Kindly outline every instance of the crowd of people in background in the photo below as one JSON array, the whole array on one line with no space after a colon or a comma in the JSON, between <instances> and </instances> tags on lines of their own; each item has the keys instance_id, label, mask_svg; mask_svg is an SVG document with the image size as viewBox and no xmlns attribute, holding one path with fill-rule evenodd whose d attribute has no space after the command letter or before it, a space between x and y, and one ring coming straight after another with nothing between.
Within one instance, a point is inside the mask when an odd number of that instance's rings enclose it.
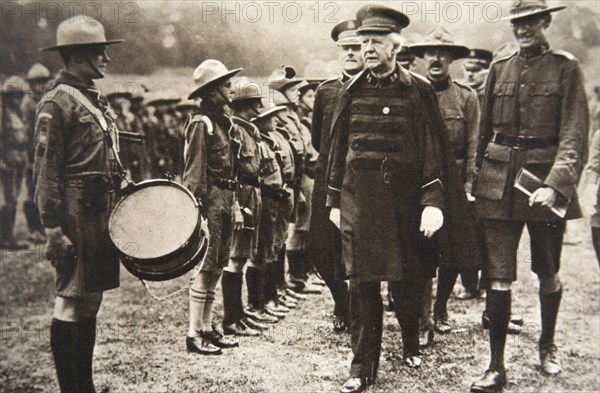
<instances>
[{"instance_id":1,"label":"crowd of people in background","mask_svg":"<svg viewBox=\"0 0 600 393\"><path fill-rule=\"evenodd\" d=\"M507 382L503 356L506 333L520 334L523 319L510 313L510 286L515 273L488 261L509 258L520 237L523 223L501 204L517 197L486 178L491 159L515 181L509 150L544 149L559 142L552 136L531 135L524 138L512 136L514 81L499 83L524 62L540 58L559 63L574 68L572 55L550 50L543 34L534 47L520 46L503 45L495 51L456 44L450 31L437 27L420 43L407 44L398 37L409 22L407 15L383 6L369 5L360 9L355 20L340 22L330 34L338 49L342 72L333 78L303 79L292 67L282 66L267 76L265 85L238 75L243 69L229 69L217 59L203 60L193 73L194 89L187 98L174 98L142 86L135 92L108 93L105 117L116 125L119 156L128 179L135 182L164 177L184 184L201 203L211 238L208 254L189 291L189 328L186 339L186 350L203 355L220 355L222 350L240 346L234 336L256 336L278 322L310 296L327 287L333 299L332 330L352 332L354 360L342 392L361 392L376 381L382 332L380 282L388 280L388 308L395 311L402 329L405 365L417 369L423 361L422 350L431 346L435 333L446 334L454 329L447 308L458 275L464 285L456 299L489 298L481 322L490 329L491 363L483 378L473 383L472 392L496 391ZM89 75L68 56L88 56L84 49L100 44L79 42L77 34L61 36L72 43L60 45L60 25L58 46L49 49L60 51L67 68L55 76L41 63L34 64L25 77L11 76L2 82L2 249L16 250L55 239L49 229L57 222L48 208L53 188L47 177L36 182L37 172L73 146L56 140L58 112L50 107L61 104L55 94L60 83L77 86L72 75ZM554 264L549 266L533 261L540 276L543 330L540 345L542 368L548 375L560 372L553 332L563 287L558 279L558 252L540 243L563 238L562 220L546 225L527 224L536 245ZM68 372L70 355L64 352L67 308L55 312L54 336L53 354L62 391L93 391L90 365L83 383ZM520 30L548 28L550 13L560 10L539 1L535 9L518 4L511 23L518 39ZM588 181L598 183L600 114L596 87L591 116ZM571 174L559 172L551 188L562 195L538 193L529 204L551 205L566 192L561 182ZM28 242L18 241L14 232L17 204L24 183L23 209L28 225ZM584 91L562 91L559 83L547 86L528 74L529 82L541 96L571 94L579 100ZM221 327L213 324L212 309L218 280L222 280L224 313ZM450 63L462 61L465 80L459 83L450 76ZM592 221L594 245L600 258L598 216ZM117 41L106 41L102 29L100 63L108 63L105 47ZM414 71L418 57L424 61L428 74L419 77ZM101 30L101 25L82 19L80 28ZM573 116L579 125L587 124L583 109ZM576 70L572 72L574 90L583 86ZM72 284L66 284L57 295L68 299ZM574 160L584 142L564 154ZM410 251L416 245L428 244L424 255ZM534 223L547 212L527 211ZM503 241L502 255L494 255L494 242ZM482 116L490 122L487 133L480 132ZM410 87L410 95L395 95L395 89ZM431 276L438 275L434 305ZM109 284L99 284L99 291L115 287L113 276ZM389 44L394 58L383 61ZM242 300L244 277L247 285L247 301ZM478 274L485 264L492 277ZM410 159L420 163L418 177ZM521 113L523 125L532 112ZM540 156L539 165L554 161ZM97 106L105 108L99 92ZM91 61L92 71L104 76ZM394 186L404 189L396 195Z\"/></svg>"}]
</instances>

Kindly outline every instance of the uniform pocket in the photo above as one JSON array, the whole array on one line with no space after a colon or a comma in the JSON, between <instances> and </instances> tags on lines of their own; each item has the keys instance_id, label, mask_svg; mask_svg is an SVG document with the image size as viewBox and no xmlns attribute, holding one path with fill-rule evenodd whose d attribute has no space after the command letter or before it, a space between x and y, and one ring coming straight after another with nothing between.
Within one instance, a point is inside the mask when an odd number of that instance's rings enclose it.
<instances>
[{"instance_id":1,"label":"uniform pocket","mask_svg":"<svg viewBox=\"0 0 600 393\"><path fill-rule=\"evenodd\" d=\"M474 195L478 197L494 200L501 200L504 194L510 170L510 163L512 151L512 147L489 143L485 152L484 159L475 186Z\"/></svg>"},{"instance_id":2,"label":"uniform pocket","mask_svg":"<svg viewBox=\"0 0 600 393\"><path fill-rule=\"evenodd\" d=\"M506 82L502 83L496 83L494 86L493 125L501 125L510 124L514 118L515 95L516 83L512 82Z\"/></svg>"},{"instance_id":3,"label":"uniform pocket","mask_svg":"<svg viewBox=\"0 0 600 393\"><path fill-rule=\"evenodd\" d=\"M453 150L455 158L464 158L465 154L464 148L466 144L465 141L465 127L466 127L464 114L460 111L453 109L446 109L444 112L444 120L449 134L448 134L451 147Z\"/></svg>"}]
</instances>

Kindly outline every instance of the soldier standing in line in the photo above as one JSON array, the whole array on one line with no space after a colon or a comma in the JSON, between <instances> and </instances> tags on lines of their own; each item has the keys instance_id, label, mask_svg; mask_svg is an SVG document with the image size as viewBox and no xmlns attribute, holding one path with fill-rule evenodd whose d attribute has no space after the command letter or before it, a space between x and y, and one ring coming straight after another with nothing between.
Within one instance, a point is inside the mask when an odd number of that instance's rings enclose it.
<instances>
[{"instance_id":1,"label":"soldier standing in line","mask_svg":"<svg viewBox=\"0 0 600 393\"><path fill-rule=\"evenodd\" d=\"M0 144L2 150L0 154L0 170L2 189L2 205L0 209L0 221L2 225L0 232L0 248L10 250L15 250L27 248L27 243L17 242L14 236L14 229L17 210L17 203L21 190L24 173L27 165L28 136L26 126L23 121L21 106L26 91L28 87L26 82L21 77L13 76L6 79L2 84L2 108Z\"/></svg>"},{"instance_id":2,"label":"soldier standing in line","mask_svg":"<svg viewBox=\"0 0 600 393\"><path fill-rule=\"evenodd\" d=\"M567 52L550 49L546 34L552 19L551 13L566 7L547 7L545 0L516 2L510 9L511 28L520 48L518 52L495 61L492 65L486 83L482 112L473 191L477 213L482 220L487 256L483 274L489 282L486 301L489 323L491 362L484 375L472 384L471 392L493 392L502 390L507 378L504 363L504 350L511 311L511 283L517 279L517 250L523 229L526 224L531 240L531 269L539 278L539 297L541 308L541 334L538 344L541 372L554 376L561 371L557 348L554 341L556 323L563 290L559 274L562 243L566 220L580 218L581 212L577 195L577 185L587 152L589 125L589 113L582 72L577 59ZM529 197L514 188L517 175L524 168L541 180L542 185ZM565 217L560 217L549 209L555 206L568 206Z\"/></svg>"},{"instance_id":3,"label":"soldier standing in line","mask_svg":"<svg viewBox=\"0 0 600 393\"><path fill-rule=\"evenodd\" d=\"M241 214L237 205L235 191L239 185L235 175L236 160L231 141L238 132L230 117L225 113L231 103L232 93L231 78L242 69L228 70L223 63L217 60L209 59L203 62L194 70L193 77L196 87L188 99L202 98L197 112L191 115L186 122L185 135L183 184L198 198L203 207L208 223L210 242L208 251L199 273L189 290L189 328L186 340L186 348L190 352L206 355L217 355L222 353L221 348L230 348L239 346L237 341L225 338L212 324L212 309L215 298L215 289L222 272L229 262L232 235L234 227L244 224L240 219Z\"/></svg>"},{"instance_id":4,"label":"soldier standing in line","mask_svg":"<svg viewBox=\"0 0 600 393\"><path fill-rule=\"evenodd\" d=\"M443 144L444 129L435 94L428 81L408 72L395 62L401 47L400 31L409 24L409 17L398 11L381 5L364 5L358 12L356 18L359 23L357 33L362 41L362 51L366 69L343 86L332 120L333 128L329 165L327 206L331 208L330 218L341 231L344 259L352 288L350 306L357 320L350 324L353 356L349 378L342 388L341 393L363 392L376 379L381 348L383 307L380 291L380 281L389 281L402 331L404 362L409 368L419 368L423 362L419 347L419 318L423 293L424 277L431 275L423 264L421 241L436 234L445 220L442 211L446 204L444 192L446 178L444 171L447 161Z\"/></svg>"},{"instance_id":5,"label":"soldier standing in line","mask_svg":"<svg viewBox=\"0 0 600 393\"><path fill-rule=\"evenodd\" d=\"M21 109L23 114L23 119L28 135L27 164L25 185L26 183L26 198L23 208L27 222L29 231L28 240L35 242L46 242L44 229L39 216L39 211L34 201L35 184L33 178L34 154L35 146L34 142L35 124L35 115L37 105L44 93L48 82L51 78L50 71L42 64L36 63L29 69L26 79L30 87L28 94L24 98Z\"/></svg>"},{"instance_id":6,"label":"soldier standing in line","mask_svg":"<svg viewBox=\"0 0 600 393\"><path fill-rule=\"evenodd\" d=\"M464 188L460 197L464 202L460 235L460 239L452 237L444 227L437 239L432 240L432 247L437 248L442 256L439 261L436 301L434 307L434 327L437 332L444 334L451 332L451 327L447 310L447 304L459 273L465 273L469 277L475 276L475 281L466 282L463 275L463 283L473 292L477 291L477 273L483 261L479 253L481 247L478 240L478 230L472 208L467 205L467 197L471 198L472 177L478 133L478 126L480 113L478 100L474 90L452 79L449 73L451 63L468 55L470 50L464 46L454 44L452 36L442 26L430 31L426 43L411 45L411 52L425 61L427 69L427 78L431 83L436 93L456 166ZM426 347L432 344L433 333L431 323L432 281L426 283L423 313L421 320L421 346Z\"/></svg>"},{"instance_id":7,"label":"soldier standing in line","mask_svg":"<svg viewBox=\"0 0 600 393\"><path fill-rule=\"evenodd\" d=\"M50 328L50 343L61 392L95 392L92 367L93 354L95 345L97 317L104 291L119 287L119 258L108 234L108 221L114 202L114 194L120 183L118 160L118 134L107 101L93 81L104 77L109 60L105 47L123 40L106 40L103 25L90 17L78 15L60 23L57 30L57 45L43 50L58 51L65 65L39 103L36 116L35 141L35 167L36 185L35 198L47 236L46 255L55 268L56 276L55 284L56 294L53 319Z\"/></svg>"},{"instance_id":8,"label":"soldier standing in line","mask_svg":"<svg viewBox=\"0 0 600 393\"><path fill-rule=\"evenodd\" d=\"M338 57L342 66L342 72L341 76L327 80L318 87L316 92L311 131L313 146L319 152L315 170L315 179L312 200L309 246L312 262L318 272L325 282L334 300L333 321L333 330L339 332L346 330L348 320L348 287L345 281L346 275L341 256L341 241L340 232L329 219L329 209L326 205L327 187L326 173L331 139L331 123L334 109L343 84L362 70L364 64L361 51L361 41L356 34L357 23L354 19L338 23L331 31L331 36L338 48Z\"/></svg>"}]
</instances>

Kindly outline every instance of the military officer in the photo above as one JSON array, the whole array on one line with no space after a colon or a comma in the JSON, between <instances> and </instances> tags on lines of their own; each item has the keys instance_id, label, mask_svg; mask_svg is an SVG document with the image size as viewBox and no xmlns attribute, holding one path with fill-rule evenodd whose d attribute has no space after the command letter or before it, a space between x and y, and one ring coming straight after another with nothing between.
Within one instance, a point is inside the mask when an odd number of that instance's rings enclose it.
<instances>
[{"instance_id":1,"label":"military officer","mask_svg":"<svg viewBox=\"0 0 600 393\"><path fill-rule=\"evenodd\" d=\"M404 361L408 367L419 368L422 362L422 355L419 350L419 312L422 298L424 269L420 251L421 237L431 237L442 227L444 213L444 151L439 138L443 135L443 126L434 92L429 82L408 72L395 62L401 47L400 31L409 24L409 18L399 11L383 6L370 4L361 7L356 16L366 69L344 85L333 116L333 130L329 163L327 206L331 207L330 218L341 230L344 260L352 288L350 303L358 321L351 323L353 357L349 379L342 388L342 392L361 392L376 380L381 347L383 306L380 291L380 281L390 281L397 314L402 330Z\"/></svg>"},{"instance_id":2,"label":"military officer","mask_svg":"<svg viewBox=\"0 0 600 393\"><path fill-rule=\"evenodd\" d=\"M224 311L223 322L223 329L226 334L233 334L247 336L256 336L261 334L250 326L257 325L245 316L242 300L243 270L247 261L256 259L259 228L259 220L261 213L260 173L262 165L263 154L260 150L264 149L258 128L251 122L252 118L259 114L263 106L261 89L258 84L245 77L241 77L233 81L235 95L232 101L233 114L232 119L234 124L238 125L237 130L239 134L235 136L234 150L237 160L237 172L240 188L236 191L238 204L236 211L242 215L242 224L234 228L229 263L223 272L222 283Z\"/></svg>"},{"instance_id":3,"label":"military officer","mask_svg":"<svg viewBox=\"0 0 600 393\"><path fill-rule=\"evenodd\" d=\"M228 265L230 253L231 239L234 227L243 224L236 199L235 191L239 184L235 176L236 159L231 141L239 132L226 112L231 103L232 93L231 78L242 70L240 69L228 70L222 62L212 59L204 60L194 71L193 76L196 87L188 98L193 99L202 98L198 111L188 117L184 133L185 137L183 183L199 200L207 217L210 242L206 258L189 291L189 328L186 340L186 348L190 352L206 355L221 355L221 348L238 347L238 342L224 337L212 324L212 308L215 298L215 288L224 268Z\"/></svg>"},{"instance_id":4,"label":"military officer","mask_svg":"<svg viewBox=\"0 0 600 393\"><path fill-rule=\"evenodd\" d=\"M546 34L552 19L551 13L566 7L549 7L544 0L516 2L510 9L510 25L520 48L518 52L493 62L487 79L483 104L473 192L477 211L482 220L487 256L484 274L489 281L486 303L489 320L491 363L483 376L471 385L472 392L488 392L501 390L507 379L504 363L504 350L511 309L511 283L517 279L517 251L523 227L527 225L531 240L531 269L538 275L541 310L541 335L538 344L542 373L553 375L558 374L561 368L554 339L556 322L563 290L559 274L562 243L566 220L581 217L576 188L586 154L589 125L589 115L581 68L577 60L567 52L551 49ZM542 185L529 197L514 188L516 176L521 169L525 169L541 180ZM563 218L552 212L550 207L569 206Z\"/></svg>"},{"instance_id":5,"label":"military officer","mask_svg":"<svg viewBox=\"0 0 600 393\"><path fill-rule=\"evenodd\" d=\"M356 34L357 22L353 20L347 20L337 24L331 31L331 37L338 47L338 58L342 65L342 75L325 81L317 88L314 107L311 132L313 145L319 153L317 158L312 204L309 245L312 262L318 272L325 282L334 300L333 323L333 329L338 332L346 330L348 315L348 286L345 281L346 276L344 267L341 257L341 243L340 232L329 219L329 209L326 205L327 185L326 175L331 139L331 122L334 109L343 84L363 69L363 62L361 50L361 41Z\"/></svg>"},{"instance_id":6,"label":"military officer","mask_svg":"<svg viewBox=\"0 0 600 393\"><path fill-rule=\"evenodd\" d=\"M411 51L417 56L424 59L427 70L427 78L431 83L436 93L456 165L464 187L464 193L470 197L472 182L472 169L474 165L477 140L477 130L479 119L479 103L474 90L452 79L449 73L451 63L468 55L469 49L465 46L454 44L452 35L441 26L429 32L426 42L411 46ZM470 279L469 283L462 275L463 283L473 292L477 291L477 272L481 263L481 258L476 258L474 254L480 250L474 216L465 205L465 217L461 232L461 238L474 239L466 253L449 249L454 243L444 236L439 241L440 250L443 255L439 263L439 274L436 301L434 307L434 326L436 331L443 334L451 332L447 308L447 303L452 292L458 274L464 272ZM432 333L430 329L431 299L430 283L428 281L421 326L426 333L421 340L421 346L427 346L431 344ZM446 235L446 231L442 229L442 234ZM471 219L467 221L467 214Z\"/></svg>"},{"instance_id":7,"label":"military officer","mask_svg":"<svg viewBox=\"0 0 600 393\"><path fill-rule=\"evenodd\" d=\"M44 228L40 221L38 209L34 202L34 191L35 187L33 179L34 154L35 146L34 142L35 124L35 115L37 105L45 91L46 86L51 77L50 71L42 64L36 63L29 69L26 79L30 87L28 92L23 101L21 109L23 114L23 119L28 135L27 149L26 190L26 198L23 207L27 222L29 231L28 240L35 242L45 242Z\"/></svg>"},{"instance_id":8,"label":"military officer","mask_svg":"<svg viewBox=\"0 0 600 393\"><path fill-rule=\"evenodd\" d=\"M27 153L28 137L26 127L23 121L21 106L25 93L28 88L27 83L21 77L13 76L6 79L2 84L2 114L1 121L2 131L0 137L1 146L0 161L3 203L0 209L0 221L2 225L0 232L0 248L14 250L26 248L28 244L17 242L14 237L14 230L17 208L17 201L20 194L22 182L27 163Z\"/></svg>"},{"instance_id":9,"label":"military officer","mask_svg":"<svg viewBox=\"0 0 600 393\"><path fill-rule=\"evenodd\" d=\"M93 81L104 77L109 60L106 50L107 46L123 40L106 40L103 25L90 17L78 15L61 22L57 29L57 44L44 50L58 51L65 65L42 98L37 109L35 135L35 171L36 183L35 198L45 230L47 239L46 255L56 269L54 314L50 330L50 343L61 392L95 392L92 374L92 362L96 336L96 318L105 291L119 287L119 259L108 234L108 221L118 182L116 173L123 171L118 166L118 138L115 125L107 101Z\"/></svg>"},{"instance_id":10,"label":"military officer","mask_svg":"<svg viewBox=\"0 0 600 393\"><path fill-rule=\"evenodd\" d=\"M469 55L463 60L463 69L465 76L464 84L476 91L480 106L481 107L482 103L486 77L493 58L493 54L491 51L484 49L470 49Z\"/></svg>"}]
</instances>

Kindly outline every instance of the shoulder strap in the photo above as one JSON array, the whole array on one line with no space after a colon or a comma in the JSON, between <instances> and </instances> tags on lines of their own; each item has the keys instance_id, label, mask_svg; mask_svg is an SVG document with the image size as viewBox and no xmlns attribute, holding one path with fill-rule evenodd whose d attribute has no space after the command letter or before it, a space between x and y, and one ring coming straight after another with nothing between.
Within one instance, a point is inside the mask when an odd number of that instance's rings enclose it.
<instances>
[{"instance_id":1,"label":"shoulder strap","mask_svg":"<svg viewBox=\"0 0 600 393\"><path fill-rule=\"evenodd\" d=\"M85 107L96 119L104 131L108 131L109 127L107 122L104 116L100 110L94 106L92 104L78 89L69 86L65 84L59 84L56 88L61 91L62 91L71 96L77 101Z\"/></svg>"}]
</instances>

